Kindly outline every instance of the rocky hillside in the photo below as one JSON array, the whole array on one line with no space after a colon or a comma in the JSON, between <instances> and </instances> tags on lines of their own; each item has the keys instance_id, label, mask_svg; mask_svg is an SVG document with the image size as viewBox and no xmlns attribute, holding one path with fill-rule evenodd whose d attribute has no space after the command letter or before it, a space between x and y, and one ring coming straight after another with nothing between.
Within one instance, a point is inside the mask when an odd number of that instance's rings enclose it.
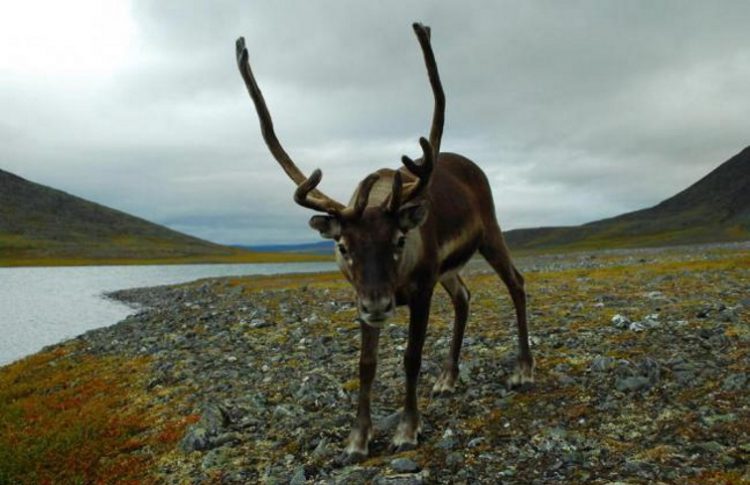
<instances>
[{"instance_id":1,"label":"rocky hillside","mask_svg":"<svg viewBox=\"0 0 750 485\"><path fill-rule=\"evenodd\" d=\"M5 262L19 259L52 258L82 258L86 259L109 258L172 258L219 255L228 256L244 252L238 249L229 248L180 233L136 217L24 179L11 173L0 170L0 260Z\"/></svg>"},{"instance_id":2,"label":"rocky hillside","mask_svg":"<svg viewBox=\"0 0 750 485\"><path fill-rule=\"evenodd\" d=\"M653 207L574 227L553 227L515 230L505 234L511 247L515 249L591 248L654 246L662 245L744 240L750 239L750 148L749 146L688 188Z\"/></svg>"}]
</instances>

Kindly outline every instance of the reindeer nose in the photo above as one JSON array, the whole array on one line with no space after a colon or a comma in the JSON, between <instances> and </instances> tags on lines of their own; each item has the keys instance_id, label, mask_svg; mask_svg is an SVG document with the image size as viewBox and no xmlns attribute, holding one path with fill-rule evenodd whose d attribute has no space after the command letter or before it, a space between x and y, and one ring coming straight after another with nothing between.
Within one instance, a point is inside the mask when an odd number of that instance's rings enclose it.
<instances>
[{"instance_id":1,"label":"reindeer nose","mask_svg":"<svg viewBox=\"0 0 750 485\"><path fill-rule=\"evenodd\" d=\"M392 311L394 307L392 297L388 296L378 296L374 298L366 297L361 298L360 304L362 312L375 319L384 318L386 314Z\"/></svg>"}]
</instances>

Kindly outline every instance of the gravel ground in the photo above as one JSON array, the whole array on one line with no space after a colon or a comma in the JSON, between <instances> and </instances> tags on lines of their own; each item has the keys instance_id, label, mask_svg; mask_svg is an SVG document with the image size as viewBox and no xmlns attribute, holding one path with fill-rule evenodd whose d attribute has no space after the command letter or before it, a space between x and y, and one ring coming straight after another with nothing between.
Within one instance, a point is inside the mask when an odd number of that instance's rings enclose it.
<instances>
[{"instance_id":1,"label":"gravel ground","mask_svg":"<svg viewBox=\"0 0 750 485\"><path fill-rule=\"evenodd\" d=\"M421 483L750 483L750 243L658 250L626 250L517 258L527 280L533 349L537 362L536 384L510 392L504 382L512 370L516 348L514 317L510 301L498 278L481 263L470 263L465 276L473 297L461 361L461 381L454 396L433 397L429 394L448 349L453 314L451 304L442 290L437 290L425 349L419 394L424 426L418 449L394 454L388 446L398 420L404 385L402 357L406 342L406 311L401 309L383 331L372 407L376 430L369 460L355 465L343 465L339 455L355 415L359 338L351 289L336 275L310 275L209 279L182 285L119 291L109 296L139 306L136 314L111 327L89 332L77 338L91 354L149 355L154 360L148 386L155 402L168 405L178 415L200 414L200 420L188 428L178 448L162 458L156 475L163 482L416 484Z\"/></svg>"}]
</instances>

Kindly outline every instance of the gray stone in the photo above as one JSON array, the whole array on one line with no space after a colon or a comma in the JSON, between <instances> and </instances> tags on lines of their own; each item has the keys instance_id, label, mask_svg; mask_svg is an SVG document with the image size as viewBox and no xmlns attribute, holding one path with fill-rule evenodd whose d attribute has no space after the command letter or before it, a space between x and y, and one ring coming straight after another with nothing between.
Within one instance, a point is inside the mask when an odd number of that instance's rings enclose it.
<instances>
[{"instance_id":1,"label":"gray stone","mask_svg":"<svg viewBox=\"0 0 750 485\"><path fill-rule=\"evenodd\" d=\"M418 472L420 468L418 464L412 460L408 458L398 458L391 461L390 465L396 472L403 473L414 473Z\"/></svg>"},{"instance_id":2,"label":"gray stone","mask_svg":"<svg viewBox=\"0 0 750 485\"><path fill-rule=\"evenodd\" d=\"M228 425L229 423L229 418L226 410L218 405L212 404L204 406L204 407L200 423L202 425L207 429L208 433L212 435L217 434L218 430Z\"/></svg>"},{"instance_id":3,"label":"gray stone","mask_svg":"<svg viewBox=\"0 0 750 485\"><path fill-rule=\"evenodd\" d=\"M271 326L271 323L264 319L260 318L255 318L251 320L250 325L251 328L263 328Z\"/></svg>"},{"instance_id":4,"label":"gray stone","mask_svg":"<svg viewBox=\"0 0 750 485\"><path fill-rule=\"evenodd\" d=\"M614 359L610 357L604 356L596 356L592 361L591 366L590 364L590 369L595 372L604 372L613 367L614 363Z\"/></svg>"},{"instance_id":5,"label":"gray stone","mask_svg":"<svg viewBox=\"0 0 750 485\"><path fill-rule=\"evenodd\" d=\"M233 432L228 432L222 434L211 440L211 445L217 447L222 446L226 444L234 444L238 443L242 441L242 437L239 433Z\"/></svg>"},{"instance_id":6,"label":"gray stone","mask_svg":"<svg viewBox=\"0 0 750 485\"><path fill-rule=\"evenodd\" d=\"M615 365L614 372L618 377L629 377L634 374L634 370L630 362L624 359L621 359L616 361Z\"/></svg>"},{"instance_id":7,"label":"gray stone","mask_svg":"<svg viewBox=\"0 0 750 485\"><path fill-rule=\"evenodd\" d=\"M296 415L295 410L290 406L281 405L277 405L274 409L272 415L274 419L281 419L293 417Z\"/></svg>"},{"instance_id":8,"label":"gray stone","mask_svg":"<svg viewBox=\"0 0 750 485\"><path fill-rule=\"evenodd\" d=\"M209 445L208 433L206 429L200 426L194 425L189 428L180 445L183 450L188 452L204 450L208 449Z\"/></svg>"},{"instance_id":9,"label":"gray stone","mask_svg":"<svg viewBox=\"0 0 750 485\"><path fill-rule=\"evenodd\" d=\"M312 457L320 459L330 455L330 451L328 447L328 442L325 437L320 440L315 448L312 453Z\"/></svg>"},{"instance_id":10,"label":"gray stone","mask_svg":"<svg viewBox=\"0 0 750 485\"><path fill-rule=\"evenodd\" d=\"M577 450L572 450L565 453L563 457L563 462L568 463L582 464L584 460L584 456L583 453Z\"/></svg>"},{"instance_id":11,"label":"gray stone","mask_svg":"<svg viewBox=\"0 0 750 485\"><path fill-rule=\"evenodd\" d=\"M474 448L480 445L486 441L487 440L483 437L477 437L470 440L467 445L468 448Z\"/></svg>"},{"instance_id":12,"label":"gray stone","mask_svg":"<svg viewBox=\"0 0 750 485\"><path fill-rule=\"evenodd\" d=\"M572 377L566 374L560 374L558 377L558 381L561 385L565 386L574 384L576 382L575 378Z\"/></svg>"},{"instance_id":13,"label":"gray stone","mask_svg":"<svg viewBox=\"0 0 750 485\"><path fill-rule=\"evenodd\" d=\"M424 480L422 476L418 474L401 474L397 475L379 476L375 477L372 483L375 485L420 485L424 483Z\"/></svg>"},{"instance_id":14,"label":"gray stone","mask_svg":"<svg viewBox=\"0 0 750 485\"><path fill-rule=\"evenodd\" d=\"M340 474L334 478L334 484L355 484L366 483L374 477L378 472L378 468L370 467L372 468L364 468L357 466L351 466L344 469L341 474Z\"/></svg>"},{"instance_id":15,"label":"gray stone","mask_svg":"<svg viewBox=\"0 0 750 485\"><path fill-rule=\"evenodd\" d=\"M453 449L458 443L457 439L455 437L451 436L449 437L443 438L438 442L436 446L439 448L447 450Z\"/></svg>"},{"instance_id":16,"label":"gray stone","mask_svg":"<svg viewBox=\"0 0 750 485\"><path fill-rule=\"evenodd\" d=\"M709 315L713 309L709 306L710 307L705 307L698 311L696 315L697 318L702 319L708 318Z\"/></svg>"},{"instance_id":17,"label":"gray stone","mask_svg":"<svg viewBox=\"0 0 750 485\"><path fill-rule=\"evenodd\" d=\"M745 388L748 384L748 376L745 374L738 374L740 373L728 375L723 381L722 384L722 390L727 391L732 391L741 390Z\"/></svg>"},{"instance_id":18,"label":"gray stone","mask_svg":"<svg viewBox=\"0 0 750 485\"><path fill-rule=\"evenodd\" d=\"M449 454L446 458L445 462L448 467L453 468L458 468L464 464L464 458L461 452L456 451Z\"/></svg>"},{"instance_id":19,"label":"gray stone","mask_svg":"<svg viewBox=\"0 0 750 485\"><path fill-rule=\"evenodd\" d=\"M304 466L299 466L296 470L290 481L290 485L303 485L308 481L305 474L305 470Z\"/></svg>"},{"instance_id":20,"label":"gray stone","mask_svg":"<svg viewBox=\"0 0 750 485\"><path fill-rule=\"evenodd\" d=\"M202 469L207 470L213 468L221 467L227 463L229 459L229 455L226 449L214 449L207 452L202 461L201 464Z\"/></svg>"},{"instance_id":21,"label":"gray stone","mask_svg":"<svg viewBox=\"0 0 750 485\"><path fill-rule=\"evenodd\" d=\"M650 476L653 465L647 462L638 460L626 461L624 469L627 473L636 474L642 476Z\"/></svg>"},{"instance_id":22,"label":"gray stone","mask_svg":"<svg viewBox=\"0 0 750 485\"><path fill-rule=\"evenodd\" d=\"M629 318L621 314L617 314L612 317L611 321L613 325L617 328L623 329L628 328L631 322Z\"/></svg>"},{"instance_id":23,"label":"gray stone","mask_svg":"<svg viewBox=\"0 0 750 485\"><path fill-rule=\"evenodd\" d=\"M739 315L735 308L724 308L719 314L719 320L724 322L739 323Z\"/></svg>"},{"instance_id":24,"label":"gray stone","mask_svg":"<svg viewBox=\"0 0 750 485\"><path fill-rule=\"evenodd\" d=\"M400 420L401 415L400 411L397 411L381 419L377 423L377 428L382 431L387 433L395 430Z\"/></svg>"},{"instance_id":25,"label":"gray stone","mask_svg":"<svg viewBox=\"0 0 750 485\"><path fill-rule=\"evenodd\" d=\"M649 382L653 385L659 381L660 377L660 367L659 363L650 357L646 357L638 364L638 368L643 375L648 378Z\"/></svg>"},{"instance_id":26,"label":"gray stone","mask_svg":"<svg viewBox=\"0 0 750 485\"><path fill-rule=\"evenodd\" d=\"M719 443L715 441L710 441L706 442L698 443L691 447L692 450L700 452L705 452L713 454L717 454L724 451L725 447Z\"/></svg>"},{"instance_id":27,"label":"gray stone","mask_svg":"<svg viewBox=\"0 0 750 485\"><path fill-rule=\"evenodd\" d=\"M733 412L728 414L719 414L708 416L704 416L702 419L705 424L710 427L720 423L726 423L733 422L737 420L737 416Z\"/></svg>"},{"instance_id":28,"label":"gray stone","mask_svg":"<svg viewBox=\"0 0 750 485\"><path fill-rule=\"evenodd\" d=\"M680 384L686 384L690 382L695 380L695 376L696 375L691 372L675 372L674 375L675 380Z\"/></svg>"},{"instance_id":29,"label":"gray stone","mask_svg":"<svg viewBox=\"0 0 750 485\"><path fill-rule=\"evenodd\" d=\"M624 392L629 391L636 391L645 390L649 388L651 384L648 378L641 376L635 376L619 379L618 379L615 385L618 391Z\"/></svg>"}]
</instances>

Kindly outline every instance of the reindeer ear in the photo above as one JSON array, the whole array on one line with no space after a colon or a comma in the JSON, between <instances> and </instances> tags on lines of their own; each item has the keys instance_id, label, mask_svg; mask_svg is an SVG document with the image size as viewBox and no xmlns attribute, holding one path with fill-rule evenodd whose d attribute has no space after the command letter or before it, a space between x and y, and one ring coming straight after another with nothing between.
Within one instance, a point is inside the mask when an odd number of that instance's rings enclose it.
<instances>
[{"instance_id":1,"label":"reindeer ear","mask_svg":"<svg viewBox=\"0 0 750 485\"><path fill-rule=\"evenodd\" d=\"M405 232L420 226L426 220L428 213L428 204L424 200L423 201L408 204L400 208L398 214L398 223L401 230Z\"/></svg>"},{"instance_id":2,"label":"reindeer ear","mask_svg":"<svg viewBox=\"0 0 750 485\"><path fill-rule=\"evenodd\" d=\"M339 221L336 217L328 215L314 215L309 221L309 225L314 229L318 230L323 238L335 239L341 236L341 225Z\"/></svg>"}]
</instances>

